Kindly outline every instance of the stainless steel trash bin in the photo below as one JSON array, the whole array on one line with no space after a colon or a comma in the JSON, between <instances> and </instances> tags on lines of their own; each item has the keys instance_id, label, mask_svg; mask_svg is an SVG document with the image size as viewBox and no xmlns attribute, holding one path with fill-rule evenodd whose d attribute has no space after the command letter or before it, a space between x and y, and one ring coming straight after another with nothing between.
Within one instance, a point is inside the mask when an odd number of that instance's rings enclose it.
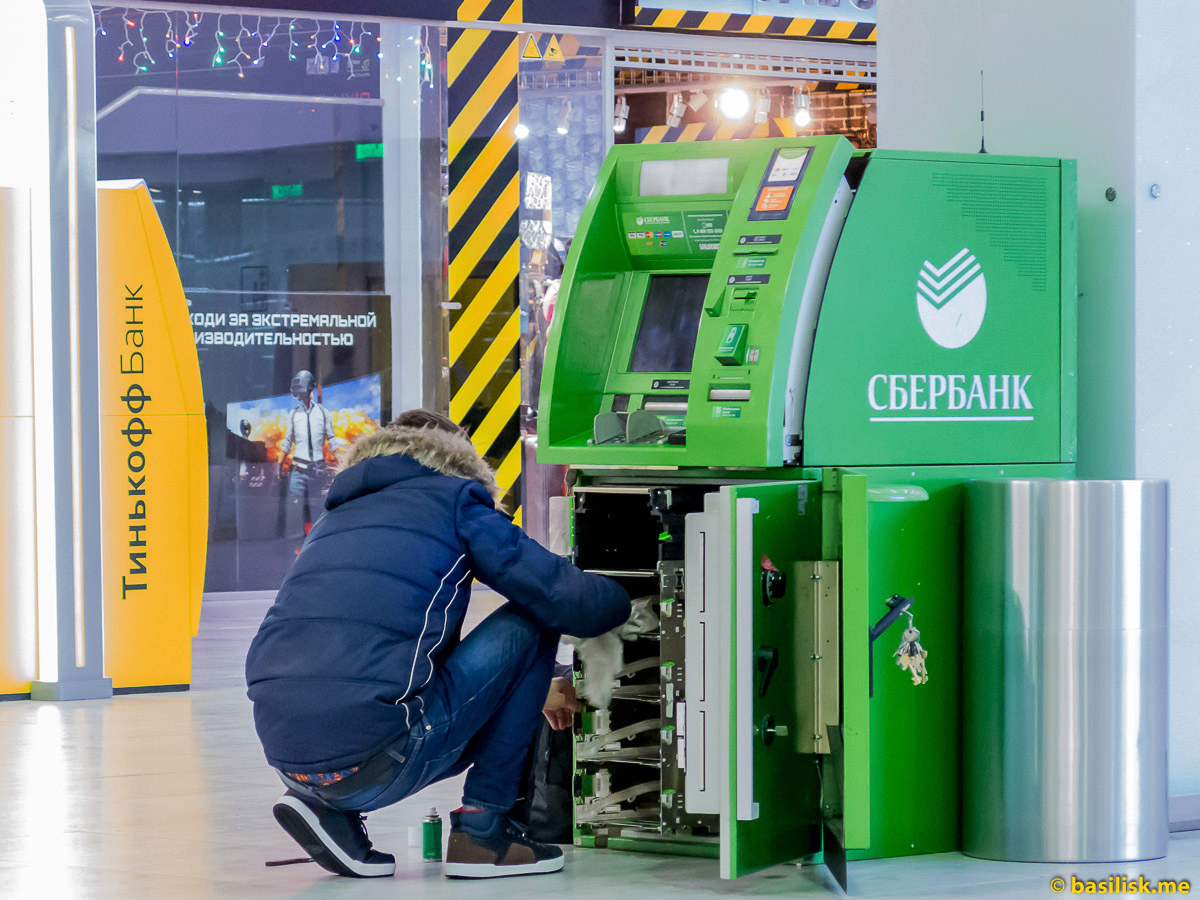
<instances>
[{"instance_id":1,"label":"stainless steel trash bin","mask_svg":"<svg viewBox=\"0 0 1200 900\"><path fill-rule=\"evenodd\" d=\"M1001 860L1059 862L1127 861L1163 857L1167 850L1167 484L1162 481L1033 480L975 481L966 485L965 532L963 846L968 855Z\"/></svg>"}]
</instances>

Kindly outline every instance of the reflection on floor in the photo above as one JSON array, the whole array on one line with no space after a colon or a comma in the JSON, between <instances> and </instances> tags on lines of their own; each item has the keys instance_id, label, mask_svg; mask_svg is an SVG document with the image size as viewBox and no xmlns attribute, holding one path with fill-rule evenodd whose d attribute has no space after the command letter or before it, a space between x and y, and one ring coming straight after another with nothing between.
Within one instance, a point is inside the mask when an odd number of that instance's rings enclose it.
<instances>
[{"instance_id":1,"label":"reflection on floor","mask_svg":"<svg viewBox=\"0 0 1200 900\"><path fill-rule=\"evenodd\" d=\"M458 804L458 781L439 785L403 803L370 815L367 827L377 847L397 854L396 878L360 881L335 877L310 864L268 869L264 861L297 857L299 850L272 820L270 808L282 789L264 762L254 734L242 680L244 651L270 601L259 599L208 601L195 647L194 685L190 693L122 696L113 700L56 704L24 702L0 703L0 770L7 781L0 824L0 898L73 898L214 898L353 897L357 898L512 897L594 898L739 897L831 897L838 891L821 867L782 866L729 884L718 881L716 862L604 851L569 850L565 874L477 883L443 880L438 864L423 863L409 835L431 805L444 812ZM989 863L951 854L851 864L851 894L868 897L1049 897L1052 876L1094 879L1115 875L1200 880L1200 832L1173 835L1168 859L1133 865L1067 866ZM484 612L496 605L487 593L477 599Z\"/></svg>"}]
</instances>

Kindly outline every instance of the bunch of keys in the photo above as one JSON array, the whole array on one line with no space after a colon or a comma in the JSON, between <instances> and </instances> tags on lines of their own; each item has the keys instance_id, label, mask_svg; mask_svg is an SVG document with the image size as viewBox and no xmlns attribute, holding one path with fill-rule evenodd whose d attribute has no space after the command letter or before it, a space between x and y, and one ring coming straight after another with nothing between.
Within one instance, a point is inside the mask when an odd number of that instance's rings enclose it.
<instances>
[{"instance_id":1,"label":"bunch of keys","mask_svg":"<svg viewBox=\"0 0 1200 900\"><path fill-rule=\"evenodd\" d=\"M902 640L898 649L894 654L897 658L897 664L911 674L914 685L927 683L928 677L925 662L927 651L919 644L920 632L913 625L913 617L911 613L906 611L910 623L903 633Z\"/></svg>"}]
</instances>

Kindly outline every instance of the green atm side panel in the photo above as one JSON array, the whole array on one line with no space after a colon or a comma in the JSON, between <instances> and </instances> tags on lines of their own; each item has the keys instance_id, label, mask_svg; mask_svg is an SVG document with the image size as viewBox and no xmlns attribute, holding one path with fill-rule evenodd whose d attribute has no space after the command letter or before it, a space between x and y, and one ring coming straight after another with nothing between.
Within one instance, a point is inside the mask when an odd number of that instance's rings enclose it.
<instances>
[{"instance_id":1,"label":"green atm side panel","mask_svg":"<svg viewBox=\"0 0 1200 900\"><path fill-rule=\"evenodd\" d=\"M843 231L826 290L814 346L803 432L805 465L1054 463L1074 460L1075 234L1074 163L1047 159L950 157L875 151L870 158Z\"/></svg>"},{"instance_id":2,"label":"green atm side panel","mask_svg":"<svg viewBox=\"0 0 1200 900\"><path fill-rule=\"evenodd\" d=\"M844 732L843 845L849 858L873 858L958 850L960 793L959 680L962 477L985 471L925 470L882 469L860 471L839 470L834 482L840 497L843 574L844 668ZM913 624L920 630L930 672L928 683L917 685L894 661L907 620L903 615L870 648L869 629L888 612L886 599L894 594L912 598Z\"/></svg>"}]
</instances>

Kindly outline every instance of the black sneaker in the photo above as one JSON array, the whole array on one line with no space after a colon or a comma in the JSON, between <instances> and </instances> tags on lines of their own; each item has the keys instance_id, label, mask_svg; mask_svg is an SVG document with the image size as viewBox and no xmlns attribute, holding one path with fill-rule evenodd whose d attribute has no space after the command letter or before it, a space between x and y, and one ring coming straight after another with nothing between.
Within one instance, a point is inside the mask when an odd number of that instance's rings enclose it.
<instances>
[{"instance_id":1,"label":"black sneaker","mask_svg":"<svg viewBox=\"0 0 1200 900\"><path fill-rule=\"evenodd\" d=\"M562 870L564 862L562 850L557 846L535 842L506 816L498 813L471 813L469 819L478 820L478 827L464 827L460 811L452 811L450 815L451 827L443 872L449 878L487 878L556 872Z\"/></svg>"},{"instance_id":2,"label":"black sneaker","mask_svg":"<svg viewBox=\"0 0 1200 900\"><path fill-rule=\"evenodd\" d=\"M273 807L274 817L281 826L317 863L330 872L351 877L373 877L392 876L395 871L395 859L393 855L375 851L372 847L360 814L343 812L323 807L303 798L292 790L288 790Z\"/></svg>"}]
</instances>

